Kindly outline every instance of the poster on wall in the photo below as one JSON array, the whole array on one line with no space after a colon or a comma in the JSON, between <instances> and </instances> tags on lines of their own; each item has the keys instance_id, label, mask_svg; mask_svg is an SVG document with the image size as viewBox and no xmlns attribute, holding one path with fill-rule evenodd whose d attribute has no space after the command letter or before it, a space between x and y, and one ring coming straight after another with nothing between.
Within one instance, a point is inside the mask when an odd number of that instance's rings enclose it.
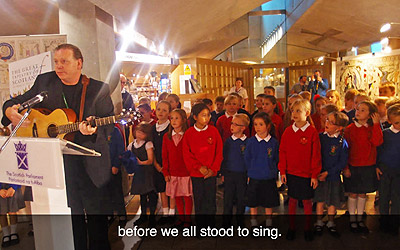
<instances>
[{"instance_id":1,"label":"poster on wall","mask_svg":"<svg viewBox=\"0 0 400 250\"><path fill-rule=\"evenodd\" d=\"M32 86L37 76L37 75L48 72L52 71L52 56L50 51L44 53L13 62L9 64L9 80L10 96L15 97L24 93L29 90Z\"/></svg>"},{"instance_id":2,"label":"poster on wall","mask_svg":"<svg viewBox=\"0 0 400 250\"><path fill-rule=\"evenodd\" d=\"M67 42L67 38L66 35L60 35L56 34L54 35L32 36L10 36L0 37L0 106L2 106L4 102L10 98L9 67L10 63L18 61L22 59L38 55L47 52L52 52L59 45ZM0 108L0 117L2 117L2 111ZM42 73L44 72L42 68Z\"/></svg>"}]
</instances>

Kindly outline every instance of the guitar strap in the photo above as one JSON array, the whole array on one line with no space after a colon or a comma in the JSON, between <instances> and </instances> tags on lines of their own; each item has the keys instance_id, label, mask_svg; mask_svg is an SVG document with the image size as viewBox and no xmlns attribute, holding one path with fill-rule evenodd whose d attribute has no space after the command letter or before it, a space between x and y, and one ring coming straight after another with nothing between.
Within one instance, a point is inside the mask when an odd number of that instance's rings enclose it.
<instances>
[{"instance_id":1,"label":"guitar strap","mask_svg":"<svg viewBox=\"0 0 400 250\"><path fill-rule=\"evenodd\" d=\"M82 82L81 80L83 87L81 97L80 108L79 117L79 121L80 123L83 119L83 114L85 102L86 93L87 87L89 84L90 80L86 75L82 75Z\"/></svg>"}]
</instances>

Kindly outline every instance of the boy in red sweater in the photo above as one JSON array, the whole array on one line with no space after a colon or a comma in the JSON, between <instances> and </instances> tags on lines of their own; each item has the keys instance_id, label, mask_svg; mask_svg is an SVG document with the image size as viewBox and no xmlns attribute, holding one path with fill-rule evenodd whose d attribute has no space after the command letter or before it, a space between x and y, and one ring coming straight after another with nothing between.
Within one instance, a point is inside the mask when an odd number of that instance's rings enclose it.
<instances>
[{"instance_id":1,"label":"boy in red sweater","mask_svg":"<svg viewBox=\"0 0 400 250\"><path fill-rule=\"evenodd\" d=\"M288 185L289 206L290 226L286 238L292 241L295 237L295 217L297 204L298 200L302 200L304 207L304 214L307 215L306 219L305 232L304 236L307 241L313 240L313 233L311 229L312 199L314 195L314 191L318 184L317 178L320 173L322 165L321 162L321 149L319 137L317 130L307 121L307 117L311 114L311 105L309 100L301 99L294 102L292 106L292 115L293 125L288 127L283 134L281 141L279 153L279 162L278 167L281 174L281 182Z\"/></svg>"},{"instance_id":2,"label":"boy in red sweater","mask_svg":"<svg viewBox=\"0 0 400 250\"><path fill-rule=\"evenodd\" d=\"M234 115L237 114L240 107L240 100L237 96L233 95L228 95L225 99L224 103L225 109L225 114L218 118L216 125L216 127L218 130L221 136L223 144L231 135L232 137L231 126L232 120ZM244 132L246 136L250 136L248 127Z\"/></svg>"},{"instance_id":3,"label":"boy in red sweater","mask_svg":"<svg viewBox=\"0 0 400 250\"><path fill-rule=\"evenodd\" d=\"M216 175L220 168L223 157L223 143L217 129L211 125L208 125L210 121L210 112L207 106L203 103L197 103L192 108L192 116L196 122L193 127L190 127L186 132L183 139L183 155L186 166L190 173L192 182L196 217L196 223L200 229L205 226L212 226L215 224L216 202ZM203 219L201 215L208 215Z\"/></svg>"}]
</instances>

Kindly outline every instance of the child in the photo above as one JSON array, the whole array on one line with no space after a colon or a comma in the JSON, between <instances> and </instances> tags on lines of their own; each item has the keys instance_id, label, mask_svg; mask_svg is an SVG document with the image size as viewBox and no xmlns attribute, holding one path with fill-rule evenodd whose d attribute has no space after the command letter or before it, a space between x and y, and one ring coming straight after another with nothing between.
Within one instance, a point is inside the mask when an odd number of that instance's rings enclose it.
<instances>
[{"instance_id":1,"label":"child","mask_svg":"<svg viewBox=\"0 0 400 250\"><path fill-rule=\"evenodd\" d=\"M141 116L142 116L139 120L135 120L131 127L132 133L129 133L133 136L129 139L129 141L133 141L133 137L134 137L133 134L137 125L141 122L144 122L142 121L149 123L150 125L154 125L157 121L153 117L153 112L150 105L146 103L145 103L138 105L138 110Z\"/></svg>"},{"instance_id":2,"label":"child","mask_svg":"<svg viewBox=\"0 0 400 250\"><path fill-rule=\"evenodd\" d=\"M346 178L344 179L346 192L349 192L348 205L348 209L350 216L350 231L357 232L368 233L369 231L362 219L362 217L365 207L366 197L366 193L376 192L377 188L377 178L375 168L377 153L376 147L383 143L383 137L379 122L379 116L377 113L377 108L374 103L367 101L363 101L357 105L354 122L348 126L345 131L345 137L349 145L349 150L348 167L344 170L343 174ZM357 218L356 216L357 209Z\"/></svg>"},{"instance_id":3,"label":"child","mask_svg":"<svg viewBox=\"0 0 400 250\"><path fill-rule=\"evenodd\" d=\"M158 222L162 225L172 221L175 215L175 203L171 198L171 207L169 208L167 195L165 194L165 190L166 184L164 176L162 173L162 150L163 138L165 134L169 131L170 123L169 119L169 115L171 111L171 104L167 101L160 101L156 107L156 116L158 120L154 126L153 124L152 135L152 142L153 140L155 158L154 165L156 171L154 171L154 181L156 192L160 194L162 206L162 211L163 215Z\"/></svg>"},{"instance_id":4,"label":"child","mask_svg":"<svg viewBox=\"0 0 400 250\"><path fill-rule=\"evenodd\" d=\"M311 93L308 91L301 91L299 94L302 98L307 100L311 102Z\"/></svg>"},{"instance_id":5,"label":"child","mask_svg":"<svg viewBox=\"0 0 400 250\"><path fill-rule=\"evenodd\" d=\"M350 89L346 91L345 96L345 106L342 112L346 114L348 116L349 122L350 123L352 123L355 115L355 106L354 99L355 101L355 96L358 95L358 91L355 89Z\"/></svg>"},{"instance_id":6,"label":"child","mask_svg":"<svg viewBox=\"0 0 400 250\"><path fill-rule=\"evenodd\" d=\"M325 124L327 117L328 114L337 111L339 111L338 107L336 105L328 103L329 104L324 105L321 107L320 116L320 130L317 131L319 132L323 132L325 129ZM317 127L316 125L315 127Z\"/></svg>"},{"instance_id":7,"label":"child","mask_svg":"<svg viewBox=\"0 0 400 250\"><path fill-rule=\"evenodd\" d=\"M291 110L292 105L295 101L303 99L300 95L296 94L292 94L288 99L288 103L286 111L284 117L283 121L284 123L284 129L285 129L293 124Z\"/></svg>"},{"instance_id":8,"label":"child","mask_svg":"<svg viewBox=\"0 0 400 250\"><path fill-rule=\"evenodd\" d=\"M279 151L279 169L281 173L281 182L288 185L289 207L289 215L291 215L289 231L286 237L289 241L295 239L295 220L294 216L296 213L297 201L302 200L306 217L305 232L304 236L307 241L313 240L313 234L311 230L312 199L314 195L314 190L318 184L317 178L321 170L321 150L319 137L317 131L307 120L311 112L311 105L308 100L303 99L295 101L292 105L292 118L294 121L293 125L288 127L283 134Z\"/></svg>"},{"instance_id":9,"label":"child","mask_svg":"<svg viewBox=\"0 0 400 250\"><path fill-rule=\"evenodd\" d=\"M163 166L162 170L165 177L166 185L166 195L175 200L179 216L176 226L182 226L187 227L191 225L192 201L192 184L189 173L184 163L182 147L182 139L184 134L188 127L187 123L186 112L181 109L176 109L171 112L171 125L167 134L164 135L162 149Z\"/></svg>"},{"instance_id":10,"label":"child","mask_svg":"<svg viewBox=\"0 0 400 250\"><path fill-rule=\"evenodd\" d=\"M240 113L246 114L249 118L249 119L251 118L251 114L246 110L240 107L240 104L239 106L239 110L238 108L237 113L241 114ZM235 96L239 99L239 103L242 103L242 98L238 93L234 92L232 93L231 93L227 96ZM250 121L249 129L250 128L252 127L252 122Z\"/></svg>"},{"instance_id":11,"label":"child","mask_svg":"<svg viewBox=\"0 0 400 250\"><path fill-rule=\"evenodd\" d=\"M169 94L166 92L162 92L158 97L158 102L159 102L163 100L167 100L165 99L167 98Z\"/></svg>"},{"instance_id":12,"label":"child","mask_svg":"<svg viewBox=\"0 0 400 250\"><path fill-rule=\"evenodd\" d=\"M354 101L355 107L359 106L357 105L364 101L370 101L370 99L366 94L362 94L360 91L360 93L356 95Z\"/></svg>"},{"instance_id":13,"label":"child","mask_svg":"<svg viewBox=\"0 0 400 250\"><path fill-rule=\"evenodd\" d=\"M259 94L256 96L255 107L256 105L256 110L251 114L251 118L253 118L258 112L262 112L263 110L263 103L264 97L267 95L263 94Z\"/></svg>"},{"instance_id":14,"label":"child","mask_svg":"<svg viewBox=\"0 0 400 250\"><path fill-rule=\"evenodd\" d=\"M154 157L153 144L151 141L152 129L152 125L146 122L141 122L136 127L134 132L135 140L128 146L127 150L131 150L137 158L138 165L139 165L133 177L131 188L131 194L135 195L140 195L141 214L139 219L134 222L135 225L141 225L149 220L149 227L155 227L155 212L158 198L154 184L154 165L153 167ZM150 210L150 217L147 216L147 206Z\"/></svg>"},{"instance_id":15,"label":"child","mask_svg":"<svg viewBox=\"0 0 400 250\"><path fill-rule=\"evenodd\" d=\"M322 106L326 105L327 103L327 99L324 97L320 96L316 98L315 99L314 103L315 108L315 112L312 116L311 114L311 118L318 132L322 132L324 127L322 125L324 121L321 120L321 112Z\"/></svg>"},{"instance_id":16,"label":"child","mask_svg":"<svg viewBox=\"0 0 400 250\"><path fill-rule=\"evenodd\" d=\"M274 87L272 86L267 86L265 87L264 88L264 94L269 95L275 96L275 92L276 92ZM283 110L282 106L280 102L277 103L278 110L278 114L283 120L283 118L285 114L283 111Z\"/></svg>"},{"instance_id":17,"label":"child","mask_svg":"<svg viewBox=\"0 0 400 250\"><path fill-rule=\"evenodd\" d=\"M208 125L210 121L210 112L207 106L201 102L192 106L192 115L195 121L194 126L189 128L186 132L183 139L183 155L185 164L190 174L192 182L196 217L196 222L199 228L200 228L206 225L212 226L215 224L215 220L214 216L216 212L216 175L220 168L222 160L222 150L223 146L220 134L216 128ZM203 215L209 215L203 221L201 217Z\"/></svg>"},{"instance_id":18,"label":"child","mask_svg":"<svg viewBox=\"0 0 400 250\"><path fill-rule=\"evenodd\" d=\"M222 96L218 96L215 100L216 109L215 110L211 112L211 121L212 121L214 126L215 126L217 121L220 116L224 114L224 102L225 98Z\"/></svg>"},{"instance_id":19,"label":"child","mask_svg":"<svg viewBox=\"0 0 400 250\"><path fill-rule=\"evenodd\" d=\"M270 135L273 134L274 128L273 124L269 115L264 112L256 114L253 121L256 132L255 136L249 139L245 152L245 159L249 181L247 190L248 204L252 216L251 221L251 226L256 228L257 222L255 217L257 214L257 207L264 207L267 218L266 221L266 227L272 227L272 208L279 206L279 196L276 184L277 169L279 144L277 140Z\"/></svg>"},{"instance_id":20,"label":"child","mask_svg":"<svg viewBox=\"0 0 400 250\"><path fill-rule=\"evenodd\" d=\"M223 149L223 160L221 168L221 172L223 176L225 185L224 194L224 210L223 212L224 216L223 227L230 227L231 223L234 201L236 201L236 211L237 225L243 227L244 225L244 220L243 216L245 211L245 201L244 201L247 183L246 168L244 158L244 152L248 139L243 133L250 123L249 118L244 114L235 114L233 117L230 128L233 135L225 141Z\"/></svg>"},{"instance_id":21,"label":"child","mask_svg":"<svg viewBox=\"0 0 400 250\"><path fill-rule=\"evenodd\" d=\"M389 98L385 96L381 96L383 97L377 97L374 101L377 107L379 116L380 116L380 121L381 129L383 130L390 127L390 123L388 121L386 111L387 113L386 105L385 105Z\"/></svg>"},{"instance_id":22,"label":"child","mask_svg":"<svg viewBox=\"0 0 400 250\"><path fill-rule=\"evenodd\" d=\"M21 189L20 185L0 183L0 222L3 233L2 243L1 246L5 248L6 247L18 244L19 242L19 236L17 232L17 224L18 220L17 215L17 211L25 207L25 206ZM9 215L10 219L10 226L8 222L7 215Z\"/></svg>"},{"instance_id":23,"label":"child","mask_svg":"<svg viewBox=\"0 0 400 250\"><path fill-rule=\"evenodd\" d=\"M377 177L380 181L379 194L380 192L379 207L379 211L381 215L380 223L380 227L384 232L393 233L394 235L398 235L399 228L400 202L400 155L399 147L400 143L400 104L397 104L390 107L387 112L388 116L388 120L392 127L383 130L383 143L379 148L379 158L377 172Z\"/></svg>"},{"instance_id":24,"label":"child","mask_svg":"<svg viewBox=\"0 0 400 250\"><path fill-rule=\"evenodd\" d=\"M340 207L341 195L341 172L347 164L348 154L348 145L342 134L344 129L348 123L348 117L342 112L335 111L328 114L325 125L325 132L320 134L319 135L321 145L322 167L321 173L318 176L318 186L315 191L314 202L317 202L316 213L317 211L317 221L314 230L317 235L322 235L324 223L322 221L323 214L325 203L328 207L328 218L329 220L326 226L331 235L335 237L340 237L340 235L337 231L334 221L334 217L336 213L336 207Z\"/></svg>"},{"instance_id":25,"label":"child","mask_svg":"<svg viewBox=\"0 0 400 250\"><path fill-rule=\"evenodd\" d=\"M231 129L231 123L234 115L237 114L239 107L239 99L237 96L233 95L228 95L225 99L224 105L225 107L225 115L221 116L217 121L216 126L221 136L223 144L232 134ZM248 137L249 135L249 131L247 128L245 132Z\"/></svg>"},{"instance_id":26,"label":"child","mask_svg":"<svg viewBox=\"0 0 400 250\"><path fill-rule=\"evenodd\" d=\"M341 110L343 109L341 100L339 92L336 90L331 89L326 92L326 97L328 100L328 102L333 104L337 106L339 110Z\"/></svg>"},{"instance_id":27,"label":"child","mask_svg":"<svg viewBox=\"0 0 400 250\"><path fill-rule=\"evenodd\" d=\"M115 210L117 213L119 220L119 226L124 227L127 221L123 190L122 185L122 175L121 168L122 164L121 160L121 156L125 150L126 147L123 132L123 127L119 124L115 124L113 132L108 139L110 153L112 176L108 184L110 192L111 197L110 203L111 207L110 211L112 216Z\"/></svg>"},{"instance_id":28,"label":"child","mask_svg":"<svg viewBox=\"0 0 400 250\"><path fill-rule=\"evenodd\" d=\"M398 104L400 104L400 98L395 97L391 97L385 104L386 109L388 110L391 106Z\"/></svg>"},{"instance_id":29,"label":"child","mask_svg":"<svg viewBox=\"0 0 400 250\"><path fill-rule=\"evenodd\" d=\"M387 82L382 84L381 85L379 88L379 96L384 96L391 97L395 96L395 85L393 83Z\"/></svg>"},{"instance_id":30,"label":"child","mask_svg":"<svg viewBox=\"0 0 400 250\"><path fill-rule=\"evenodd\" d=\"M214 110L213 107L213 102L212 100L208 98L204 98L203 100L202 98L202 102L205 104L206 104L210 111L213 110Z\"/></svg>"},{"instance_id":31,"label":"child","mask_svg":"<svg viewBox=\"0 0 400 250\"><path fill-rule=\"evenodd\" d=\"M278 114L277 101L275 97L270 95L266 95L263 99L263 112L267 113L270 117L273 124L274 124L275 130L275 135L277 140L280 141L281 137L283 133L283 122L281 118Z\"/></svg>"},{"instance_id":32,"label":"child","mask_svg":"<svg viewBox=\"0 0 400 250\"><path fill-rule=\"evenodd\" d=\"M181 108L181 105L179 96L175 94L169 94L166 99L166 101L168 101L171 105L171 110L173 110L177 108Z\"/></svg>"}]
</instances>

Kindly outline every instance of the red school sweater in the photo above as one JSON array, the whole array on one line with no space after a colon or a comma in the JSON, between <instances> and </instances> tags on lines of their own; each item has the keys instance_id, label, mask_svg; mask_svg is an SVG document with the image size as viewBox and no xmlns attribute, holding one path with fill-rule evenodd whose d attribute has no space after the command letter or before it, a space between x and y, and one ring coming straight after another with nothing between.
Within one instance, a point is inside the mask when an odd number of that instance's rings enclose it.
<instances>
[{"instance_id":1,"label":"red school sweater","mask_svg":"<svg viewBox=\"0 0 400 250\"><path fill-rule=\"evenodd\" d=\"M383 136L382 131L379 124L375 124L371 127L366 127L364 126L358 127L354 122L346 127L344 135L348 143L349 147L349 155L348 164L355 167L360 166L370 166L376 164L377 152L377 147L383 143Z\"/></svg>"},{"instance_id":2,"label":"red school sweater","mask_svg":"<svg viewBox=\"0 0 400 250\"><path fill-rule=\"evenodd\" d=\"M189 172L185 164L183 157L182 144L183 146L183 137L179 142L176 147L172 137L170 140L167 132L163 138L162 150L163 172L164 176L175 176L182 177L189 176Z\"/></svg>"},{"instance_id":3,"label":"red school sweater","mask_svg":"<svg viewBox=\"0 0 400 250\"><path fill-rule=\"evenodd\" d=\"M282 118L277 114L275 112L271 118L272 123L274 124L275 130L276 139L277 139L279 143L280 141L284 131L284 126ZM255 136L256 132L255 131L255 129L253 125L251 136Z\"/></svg>"},{"instance_id":4,"label":"red school sweater","mask_svg":"<svg viewBox=\"0 0 400 250\"><path fill-rule=\"evenodd\" d=\"M321 123L321 119L320 114L316 113L315 112L312 116L311 114L311 118L314 124L314 126L317 130L320 133L325 131L325 127L323 127Z\"/></svg>"},{"instance_id":5,"label":"red school sweater","mask_svg":"<svg viewBox=\"0 0 400 250\"><path fill-rule=\"evenodd\" d=\"M229 118L225 115L223 115L217 119L216 127L218 130L222 139L222 143L225 143L226 139L227 139L232 136L231 129L230 131L231 125L231 121L232 123L233 116L230 116ZM243 133L248 137L250 137L250 132L248 126Z\"/></svg>"},{"instance_id":6,"label":"red school sweater","mask_svg":"<svg viewBox=\"0 0 400 250\"><path fill-rule=\"evenodd\" d=\"M321 149L319 136L317 130L310 124L304 132L300 129L295 132L292 126L286 128L281 139L279 153L279 162L278 166L279 170L282 174L289 174L306 178L316 178L320 172L322 167L321 156Z\"/></svg>"},{"instance_id":7,"label":"red school sweater","mask_svg":"<svg viewBox=\"0 0 400 250\"><path fill-rule=\"evenodd\" d=\"M194 127L190 127L185 133L183 139L183 155L185 164L189 172L191 177L203 177L199 170L200 166L205 166L213 171L215 177L219 170L223 157L223 144L220 136L218 130L214 126L208 125L207 129L199 132Z\"/></svg>"}]
</instances>

